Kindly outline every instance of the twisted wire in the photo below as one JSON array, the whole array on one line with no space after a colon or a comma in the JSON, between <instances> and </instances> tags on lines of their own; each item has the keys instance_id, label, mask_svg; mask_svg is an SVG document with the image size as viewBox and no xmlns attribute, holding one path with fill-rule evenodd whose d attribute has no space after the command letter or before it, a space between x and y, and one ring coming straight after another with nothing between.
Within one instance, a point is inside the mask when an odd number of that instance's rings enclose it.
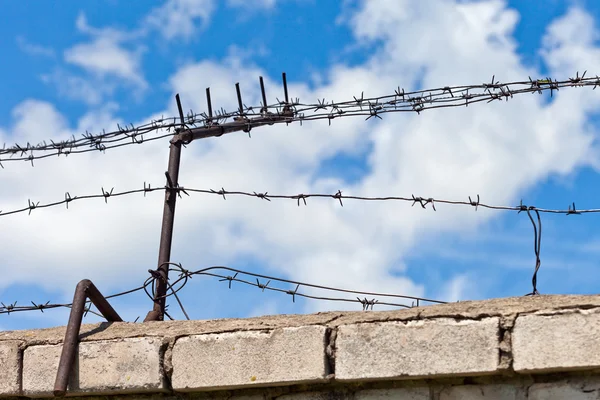
<instances>
[{"instance_id":1,"label":"twisted wire","mask_svg":"<svg viewBox=\"0 0 600 400\"><path fill-rule=\"evenodd\" d=\"M254 273L224 266L213 266L193 271L187 270L180 264L169 262L169 271L179 273L178 278L173 282L168 284L168 292L164 297L175 297L186 318L190 318L178 294L193 276L207 276L218 278L222 282L228 282L228 288L232 289L232 281L259 288L263 292L268 291L286 294L291 296L293 303L297 297L334 302L345 302L361 304L364 310L372 310L374 305L388 306L406 308L423 305L423 303L444 304L444 301L437 300L414 296L345 289L297 281ZM18 305L17 302L6 304L0 301L0 314L6 314L29 311L41 311L58 308L70 308L73 303L39 303L31 302L33 305ZM106 299L121 297L135 292L143 290L150 299L156 300L154 290L156 279L161 279L161 275L154 270L149 270L150 275L142 285L129 290L106 296ZM321 290L337 293L391 298L412 301L410 305L404 303L388 301L382 301L378 299L338 297L312 295L298 291L302 287ZM270 286L271 282L296 285L295 289L291 290L280 287ZM88 312L101 316L97 313L90 310L92 304L88 301L86 305L86 315ZM256 278L256 283L246 279L241 279L240 275ZM213 271L226 271L235 275L224 275ZM259 279L268 279L267 283L261 283ZM174 319L167 313L168 318Z\"/></svg>"},{"instance_id":2,"label":"twisted wire","mask_svg":"<svg viewBox=\"0 0 600 400\"><path fill-rule=\"evenodd\" d=\"M419 114L424 110L454 107L467 107L471 104L511 99L516 95L550 92L551 98L560 88L577 87L592 87L593 91L600 83L600 77L586 77L587 70L580 76L578 71L575 76L560 81L552 78L532 79L502 83L496 80L494 75L489 83L440 87L413 91L407 91L399 87L395 88L388 94L376 97L365 97L363 91L359 97L338 102L319 98L316 103L302 103L299 98L288 99L287 85L284 78L285 99L268 105L261 78L261 86L263 101L259 106L247 106L242 102L238 84L238 110L231 112L222 108L214 113L208 96L209 112L196 113L191 109L184 118L183 123L186 129L199 128L208 128L232 121L240 124L244 131L249 132L253 126L264 125L265 118L272 124L312 121L317 120L328 120L330 124L335 119L349 117L363 117L367 120L372 119L381 119L384 114L402 112L415 112ZM145 143L178 134L182 121L177 117L163 117L138 126L129 125L125 126L117 125L117 130L95 134L86 131L81 137L73 136L69 139L60 141L46 140L36 144L16 144L8 146L4 144L0 151L0 167L4 168L1 162L18 161L27 161L34 165L33 160L49 157L98 151L103 152L109 149Z\"/></svg>"}]
</instances>

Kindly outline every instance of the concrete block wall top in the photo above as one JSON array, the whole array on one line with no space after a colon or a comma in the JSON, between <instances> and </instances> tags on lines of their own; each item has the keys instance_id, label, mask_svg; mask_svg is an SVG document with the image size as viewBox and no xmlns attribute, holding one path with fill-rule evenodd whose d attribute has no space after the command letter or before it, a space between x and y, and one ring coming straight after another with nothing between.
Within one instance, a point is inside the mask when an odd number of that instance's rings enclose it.
<instances>
[{"instance_id":1,"label":"concrete block wall top","mask_svg":"<svg viewBox=\"0 0 600 400\"><path fill-rule=\"evenodd\" d=\"M20 394L20 380L21 360L20 349L19 351L20 341L9 341L0 342L0 395L11 396L16 396Z\"/></svg>"},{"instance_id":2,"label":"concrete block wall top","mask_svg":"<svg viewBox=\"0 0 600 400\"><path fill-rule=\"evenodd\" d=\"M314 325L304 327L286 328L265 332L250 331L188 336L177 340L174 345L172 355L173 374L172 379L173 390L190 391L201 389L222 389L256 385L267 386L285 384L320 382L326 380L328 369L325 351L326 327Z\"/></svg>"},{"instance_id":3,"label":"concrete block wall top","mask_svg":"<svg viewBox=\"0 0 600 400\"><path fill-rule=\"evenodd\" d=\"M343 380L376 380L390 378L465 375L482 375L496 372L499 365L499 345L500 321L497 316L480 320L468 320L456 321L452 319L442 318L433 320L401 322L397 321L346 325L339 327L337 336L336 379Z\"/></svg>"},{"instance_id":4,"label":"concrete block wall top","mask_svg":"<svg viewBox=\"0 0 600 400\"><path fill-rule=\"evenodd\" d=\"M352 392L353 398L387 398L402 392L406 398L428 398L435 391L437 398L474 398L478 392L492 398L499 392L502 398L516 398L527 393L537 396L548 391L577 391L579 386L570 383L532 387L523 380L537 373L536 384L542 385L546 375L556 378L556 373L586 377L600 370L600 296L532 296L526 297L467 302L383 312L333 312L308 315L289 315L227 320L97 324L82 326L78 353L69 388L69 395L85 395L207 392L211 391L276 390L310 390L313 394L320 387ZM0 396L51 397L65 331L65 327L30 331L0 332ZM486 385L459 385L466 379L495 379ZM385 386L367 391L356 392L356 384ZM397 389L395 385L418 386Z\"/></svg>"}]
</instances>

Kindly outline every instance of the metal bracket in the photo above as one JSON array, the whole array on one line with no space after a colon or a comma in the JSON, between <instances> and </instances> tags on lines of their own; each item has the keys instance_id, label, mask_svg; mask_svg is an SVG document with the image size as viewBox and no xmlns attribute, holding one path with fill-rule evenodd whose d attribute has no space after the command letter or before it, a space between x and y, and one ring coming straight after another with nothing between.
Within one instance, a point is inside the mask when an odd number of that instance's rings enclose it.
<instances>
[{"instance_id":1,"label":"metal bracket","mask_svg":"<svg viewBox=\"0 0 600 400\"><path fill-rule=\"evenodd\" d=\"M66 393L69 380L69 376L74 363L79 340L79 334L87 300L88 299L93 303L101 314L110 322L123 322L121 318L91 281L86 278L77 284L67 327L53 392L55 397L63 397Z\"/></svg>"}]
</instances>

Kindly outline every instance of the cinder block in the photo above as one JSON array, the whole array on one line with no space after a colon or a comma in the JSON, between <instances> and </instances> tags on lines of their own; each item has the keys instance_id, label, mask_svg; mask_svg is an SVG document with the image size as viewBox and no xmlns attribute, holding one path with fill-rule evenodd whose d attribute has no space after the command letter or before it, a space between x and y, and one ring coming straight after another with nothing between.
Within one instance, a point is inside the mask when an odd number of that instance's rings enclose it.
<instances>
[{"instance_id":1,"label":"cinder block","mask_svg":"<svg viewBox=\"0 0 600 400\"><path fill-rule=\"evenodd\" d=\"M339 326L336 344L336 380L349 381L463 375L484 375L496 372L499 360L499 319L494 317L477 320L456 321L448 318L420 321L398 322L363 323Z\"/></svg>"},{"instance_id":2,"label":"cinder block","mask_svg":"<svg viewBox=\"0 0 600 400\"><path fill-rule=\"evenodd\" d=\"M16 341L4 341L0 343L0 397L11 396L16 396L20 395L20 364L19 343Z\"/></svg>"},{"instance_id":3,"label":"cinder block","mask_svg":"<svg viewBox=\"0 0 600 400\"><path fill-rule=\"evenodd\" d=\"M443 389L440 394L439 400L523 400L527 400L526 393L521 387L514 384L490 384L488 385L474 385L454 386Z\"/></svg>"},{"instance_id":4,"label":"cinder block","mask_svg":"<svg viewBox=\"0 0 600 400\"><path fill-rule=\"evenodd\" d=\"M563 371L574 369L595 369L600 367L600 351L593 351L600 348L600 313L594 312L581 311L576 313L547 315L531 315L519 316L516 320L512 335L513 356L514 360L513 366L515 371L525 373Z\"/></svg>"},{"instance_id":5,"label":"cinder block","mask_svg":"<svg viewBox=\"0 0 600 400\"><path fill-rule=\"evenodd\" d=\"M430 400L430 391L428 387L420 387L418 388L404 388L382 389L365 390L356 392L354 400L400 400Z\"/></svg>"},{"instance_id":6,"label":"cinder block","mask_svg":"<svg viewBox=\"0 0 600 400\"><path fill-rule=\"evenodd\" d=\"M589 378L586 383L586 379L576 382L569 382L567 381L548 383L533 384L529 389L529 393L528 400L551 400L558 399L581 400L597 400L600 396L600 385L597 378L593 379Z\"/></svg>"},{"instance_id":7,"label":"cinder block","mask_svg":"<svg viewBox=\"0 0 600 400\"><path fill-rule=\"evenodd\" d=\"M68 394L97 394L155 392L164 390L164 386L160 355L161 341L153 338L133 338L128 339L109 341L85 342L79 344L78 353L68 388ZM45 397L52 396L62 345L41 345L27 348L24 352L23 363L23 394L30 397Z\"/></svg>"},{"instance_id":8,"label":"cinder block","mask_svg":"<svg viewBox=\"0 0 600 400\"><path fill-rule=\"evenodd\" d=\"M325 354L325 338L326 328L322 326L304 326L306 327L277 329L268 332L244 331L216 334L195 335L178 339L173 347L172 358L173 371L172 378L173 389L179 391L206 390L252 386L259 386L317 382L324 381L327 374Z\"/></svg>"}]
</instances>

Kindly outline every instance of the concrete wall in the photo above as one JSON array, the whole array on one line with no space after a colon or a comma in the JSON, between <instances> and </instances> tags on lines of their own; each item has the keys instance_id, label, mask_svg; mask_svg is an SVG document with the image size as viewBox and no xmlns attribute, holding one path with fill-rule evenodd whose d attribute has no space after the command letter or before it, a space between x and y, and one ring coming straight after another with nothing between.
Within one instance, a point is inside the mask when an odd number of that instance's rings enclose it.
<instances>
[{"instance_id":1,"label":"concrete wall","mask_svg":"<svg viewBox=\"0 0 600 400\"><path fill-rule=\"evenodd\" d=\"M281 316L228 320L98 324L82 326L79 351L69 390L71 396L125 395L138 398L206 398L359 399L600 399L600 296L536 296L423 307L391 312L341 312L296 316ZM51 397L64 335L64 327L43 330L0 332L0 397Z\"/></svg>"}]
</instances>

